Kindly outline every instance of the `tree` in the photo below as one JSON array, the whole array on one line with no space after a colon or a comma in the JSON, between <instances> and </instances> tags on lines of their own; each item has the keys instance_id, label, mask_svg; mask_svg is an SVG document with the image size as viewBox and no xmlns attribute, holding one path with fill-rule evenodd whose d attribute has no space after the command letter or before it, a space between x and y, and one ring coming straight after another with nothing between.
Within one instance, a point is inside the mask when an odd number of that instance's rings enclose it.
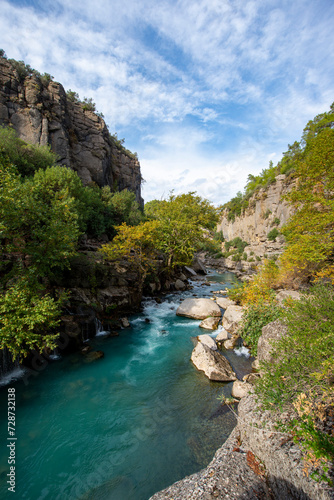
<instances>
[{"instance_id":1,"label":"tree","mask_svg":"<svg viewBox=\"0 0 334 500\"><path fill-rule=\"evenodd\" d=\"M144 261L147 263L153 259L157 252L164 253L167 258L167 264L169 268L179 265L190 264L194 253L200 244L205 238L206 231L214 229L218 219L217 210L206 200L191 192L177 196L171 193L168 200L163 200L157 203L150 202L150 214L151 220L134 227L123 225L117 228L118 233L113 242L103 247L103 253L109 259L118 256L126 256L131 260L135 255L140 267Z\"/></svg>"},{"instance_id":2,"label":"tree","mask_svg":"<svg viewBox=\"0 0 334 500\"><path fill-rule=\"evenodd\" d=\"M142 284L149 270L154 268L154 262L157 255L156 242L159 237L159 223L156 221L147 221L134 226L129 226L124 223L120 226L116 228L117 234L111 243L102 246L100 251L105 258L111 261L126 257L129 261L133 263L140 272L140 282Z\"/></svg>"},{"instance_id":3,"label":"tree","mask_svg":"<svg viewBox=\"0 0 334 500\"><path fill-rule=\"evenodd\" d=\"M296 185L285 198L295 207L296 212L282 229L287 241L287 247L281 259L284 270L289 273L294 272L304 278L308 278L317 274L330 276L334 280L334 176L334 130L326 126L315 133L306 134L306 142L303 156L295 164L297 180Z\"/></svg>"},{"instance_id":4,"label":"tree","mask_svg":"<svg viewBox=\"0 0 334 500\"><path fill-rule=\"evenodd\" d=\"M50 333L50 329L56 327L59 323L60 307L61 301L57 302L49 295L44 293L44 289L38 282L32 268L29 273L17 278L11 285L0 297L0 349L7 347L11 353L14 359L18 357L21 358L27 355L32 348L41 352L45 347L53 349L58 334Z\"/></svg>"}]
</instances>

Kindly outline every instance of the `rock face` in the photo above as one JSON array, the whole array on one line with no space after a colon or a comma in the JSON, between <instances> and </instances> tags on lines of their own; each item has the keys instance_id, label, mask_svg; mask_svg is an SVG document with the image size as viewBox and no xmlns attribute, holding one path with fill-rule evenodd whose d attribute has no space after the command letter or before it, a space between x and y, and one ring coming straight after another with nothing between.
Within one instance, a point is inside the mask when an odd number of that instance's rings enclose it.
<instances>
[{"instance_id":1,"label":"rock face","mask_svg":"<svg viewBox=\"0 0 334 500\"><path fill-rule=\"evenodd\" d=\"M222 297L217 297L216 302L219 306L220 307L226 310L229 306L236 305L236 304L237 303L230 299Z\"/></svg>"},{"instance_id":2,"label":"rock face","mask_svg":"<svg viewBox=\"0 0 334 500\"><path fill-rule=\"evenodd\" d=\"M228 211L224 212L221 220L217 228L218 231L222 231L226 242L238 237L250 244L243 250L247 255L247 261L243 260L238 262L233 261L231 256L224 259L224 266L230 269L240 271L252 271L258 264L261 259L266 255L270 257L281 253L284 241L283 236L278 236L275 241L268 240L267 235L274 228L280 229L287 221L292 214L294 209L281 199L283 195L290 191L293 185L289 178L284 175L278 175L275 182L265 189L263 188L259 190L250 198L248 207L242 215L236 217L234 221L228 221Z\"/></svg>"},{"instance_id":3,"label":"rock face","mask_svg":"<svg viewBox=\"0 0 334 500\"><path fill-rule=\"evenodd\" d=\"M200 319L202 320L210 316L221 317L221 311L217 304L209 299L202 298L196 299L192 298L188 298L183 301L178 308L176 312L177 316L183 316L195 319Z\"/></svg>"},{"instance_id":4,"label":"rock face","mask_svg":"<svg viewBox=\"0 0 334 500\"><path fill-rule=\"evenodd\" d=\"M113 191L127 189L135 193L137 201L142 205L143 201L141 197L141 178L140 165L136 156L126 152L124 148L118 146L111 136L103 119L92 111L84 111L81 104L69 101L62 85L52 81L44 85L37 76L33 75L22 79L9 61L0 56L0 125L12 125L21 139L33 144L49 145L59 158L58 163L76 170L85 185L93 181L100 186L109 185Z\"/></svg>"},{"instance_id":5,"label":"rock face","mask_svg":"<svg viewBox=\"0 0 334 500\"><path fill-rule=\"evenodd\" d=\"M241 320L242 322L243 308L240 306L228 306L223 316L223 326L228 332L232 334L236 333L239 327Z\"/></svg>"},{"instance_id":6,"label":"rock face","mask_svg":"<svg viewBox=\"0 0 334 500\"><path fill-rule=\"evenodd\" d=\"M279 320L270 323L262 328L262 334L258 341L257 355L260 362L263 361L273 362L274 359L271 353L272 349L272 342L280 339L287 333L287 327Z\"/></svg>"},{"instance_id":7,"label":"rock face","mask_svg":"<svg viewBox=\"0 0 334 500\"><path fill-rule=\"evenodd\" d=\"M211 349L199 341L192 353L191 359L194 364L198 370L203 371L210 380L227 382L236 380L236 376L231 367L227 359L218 352Z\"/></svg>"}]
</instances>

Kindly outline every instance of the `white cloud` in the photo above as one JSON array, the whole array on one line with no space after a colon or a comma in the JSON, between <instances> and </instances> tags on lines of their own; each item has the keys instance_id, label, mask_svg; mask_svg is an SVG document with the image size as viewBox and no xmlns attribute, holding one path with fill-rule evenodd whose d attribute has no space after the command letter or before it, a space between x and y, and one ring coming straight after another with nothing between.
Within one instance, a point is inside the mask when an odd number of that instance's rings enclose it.
<instances>
[{"instance_id":1,"label":"white cloud","mask_svg":"<svg viewBox=\"0 0 334 500\"><path fill-rule=\"evenodd\" d=\"M333 100L334 69L331 61L334 48L332 29L334 22L334 4L329 0L311 3L307 0L261 2L254 0L162 0L158 2L127 0L81 0L41 0L24 7L8 0L1 0L0 45L11 58L22 59L40 71L50 73L68 89L76 90L81 97L92 97L113 131L121 129L123 137L129 137L138 153L147 183L144 188L147 197L159 196L173 188L180 190L198 189L203 196L211 197L217 203L227 199L243 186L249 173L257 173L267 166L270 158L278 160L288 144L298 140L306 122L319 112L325 111Z\"/></svg>"}]
</instances>

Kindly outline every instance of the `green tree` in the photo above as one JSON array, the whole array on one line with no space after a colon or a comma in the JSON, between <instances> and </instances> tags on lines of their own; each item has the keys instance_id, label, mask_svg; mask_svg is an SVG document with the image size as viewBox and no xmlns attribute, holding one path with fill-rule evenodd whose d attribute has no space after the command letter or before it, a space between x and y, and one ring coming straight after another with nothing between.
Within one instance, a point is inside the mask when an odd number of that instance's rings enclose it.
<instances>
[{"instance_id":1,"label":"green tree","mask_svg":"<svg viewBox=\"0 0 334 500\"><path fill-rule=\"evenodd\" d=\"M45 293L44 289L38 282L32 269L30 272L16 279L11 285L0 297L0 349L7 347L11 353L14 359L18 357L22 358L28 354L30 350L35 349L41 352L46 347L54 349L57 333L50 333L50 330L56 327L59 323L60 307L61 301L56 302L51 296Z\"/></svg>"},{"instance_id":2,"label":"green tree","mask_svg":"<svg viewBox=\"0 0 334 500\"><path fill-rule=\"evenodd\" d=\"M334 279L333 253L334 249L334 140L334 129L324 126L315 133L312 127L308 125L309 130L305 136L306 142L303 156L295 164L297 181L296 185L285 198L295 207L296 211L281 231L285 235L288 245L281 261L287 272L292 271L306 278L319 273L321 275L326 274Z\"/></svg>"}]
</instances>

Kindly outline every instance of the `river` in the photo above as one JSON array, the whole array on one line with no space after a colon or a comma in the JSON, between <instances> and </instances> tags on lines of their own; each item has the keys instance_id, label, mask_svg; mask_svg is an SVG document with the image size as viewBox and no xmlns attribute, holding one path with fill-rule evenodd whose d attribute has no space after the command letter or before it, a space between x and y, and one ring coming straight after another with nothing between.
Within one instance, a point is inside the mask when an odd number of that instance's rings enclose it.
<instances>
[{"instance_id":1,"label":"river","mask_svg":"<svg viewBox=\"0 0 334 500\"><path fill-rule=\"evenodd\" d=\"M235 279L232 273L217 274L213 272L209 274L210 286L195 282L193 290L167 295L159 305L153 300L145 300L142 313L129 317L131 327L121 331L119 337L107 338L103 333L88 342L94 349L104 351L104 358L89 363L81 353L66 356L51 363L35 377L30 377L27 384L22 381L12 382L10 386L16 389L16 494L19 499L37 500L147 500L153 493L206 466L212 458L216 449L223 444L236 423L234 415L216 399L222 393L230 395L231 383L211 383L202 372L198 372L190 361L195 336L206 332L198 328L198 321L175 316L180 301L195 294L199 297L212 296L212 292L230 286ZM9 470L7 440L7 387L1 387L0 396L1 414L0 431L1 441L0 462L1 498L12 498L6 483ZM250 370L250 360L229 350L228 357L239 376Z\"/></svg>"}]
</instances>

